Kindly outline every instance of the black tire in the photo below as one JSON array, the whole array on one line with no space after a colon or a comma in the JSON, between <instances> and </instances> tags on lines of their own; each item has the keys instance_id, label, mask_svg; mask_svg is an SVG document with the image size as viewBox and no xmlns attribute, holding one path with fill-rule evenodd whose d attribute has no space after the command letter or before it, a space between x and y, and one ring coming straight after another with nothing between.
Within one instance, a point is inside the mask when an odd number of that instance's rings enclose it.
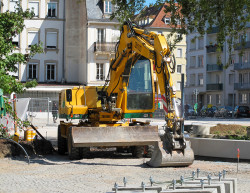
<instances>
[{"instance_id":1,"label":"black tire","mask_svg":"<svg viewBox=\"0 0 250 193\"><path fill-rule=\"evenodd\" d=\"M145 146L134 146L132 150L132 153L133 157L140 158L142 158L144 156L145 148L144 150Z\"/></svg>"},{"instance_id":2,"label":"black tire","mask_svg":"<svg viewBox=\"0 0 250 193\"><path fill-rule=\"evenodd\" d=\"M67 141L65 137L64 139L61 135L61 129L59 124L58 126L58 135L57 142L58 148L58 152L60 155L64 155L67 151Z\"/></svg>"},{"instance_id":3,"label":"black tire","mask_svg":"<svg viewBox=\"0 0 250 193\"><path fill-rule=\"evenodd\" d=\"M80 155L81 153L81 158L87 158L89 156L90 148L91 147L84 147L80 148L81 150L79 151L81 151Z\"/></svg>"},{"instance_id":4,"label":"black tire","mask_svg":"<svg viewBox=\"0 0 250 193\"><path fill-rule=\"evenodd\" d=\"M148 145L146 148L146 156L147 158L151 158L154 150L154 146L152 145Z\"/></svg>"},{"instance_id":5,"label":"black tire","mask_svg":"<svg viewBox=\"0 0 250 193\"><path fill-rule=\"evenodd\" d=\"M69 128L68 141L67 139L68 143L67 142L68 146L68 153L69 159L73 160L77 160L82 158L82 152L83 154L82 148L77 147L73 147L72 144L72 143L71 128L70 130Z\"/></svg>"}]
</instances>

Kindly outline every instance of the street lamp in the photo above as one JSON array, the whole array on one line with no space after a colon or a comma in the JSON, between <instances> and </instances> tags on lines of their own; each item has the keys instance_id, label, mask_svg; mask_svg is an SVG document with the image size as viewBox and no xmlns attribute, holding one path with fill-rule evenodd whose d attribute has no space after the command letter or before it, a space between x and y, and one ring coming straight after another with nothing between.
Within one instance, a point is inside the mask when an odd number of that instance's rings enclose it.
<instances>
[{"instance_id":1,"label":"street lamp","mask_svg":"<svg viewBox=\"0 0 250 193\"><path fill-rule=\"evenodd\" d=\"M229 71L233 73L233 102L232 109L233 107L232 114L232 118L234 118L234 112L235 98L234 86L235 82L235 70L231 70Z\"/></svg>"}]
</instances>

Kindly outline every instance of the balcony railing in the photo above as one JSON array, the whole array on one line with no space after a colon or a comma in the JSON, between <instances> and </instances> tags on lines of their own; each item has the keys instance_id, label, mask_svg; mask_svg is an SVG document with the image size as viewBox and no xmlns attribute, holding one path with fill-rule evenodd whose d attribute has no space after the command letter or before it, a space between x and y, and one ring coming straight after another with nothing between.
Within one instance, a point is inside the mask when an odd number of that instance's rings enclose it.
<instances>
[{"instance_id":1,"label":"balcony railing","mask_svg":"<svg viewBox=\"0 0 250 193\"><path fill-rule=\"evenodd\" d=\"M234 83L234 89L237 90L249 90L250 88L250 83Z\"/></svg>"},{"instance_id":2,"label":"balcony railing","mask_svg":"<svg viewBox=\"0 0 250 193\"><path fill-rule=\"evenodd\" d=\"M207 53L213 53L217 51L217 47L219 46L216 45L208 45L206 46L207 50ZM221 51L223 51L223 47L221 47Z\"/></svg>"},{"instance_id":3,"label":"balcony railing","mask_svg":"<svg viewBox=\"0 0 250 193\"><path fill-rule=\"evenodd\" d=\"M235 50L246 49L250 48L250 41L246 41L243 46L243 43L240 43L235 46Z\"/></svg>"},{"instance_id":4,"label":"balcony railing","mask_svg":"<svg viewBox=\"0 0 250 193\"><path fill-rule=\"evenodd\" d=\"M239 70L250 69L250 62L246 63L235 63L234 66L234 70Z\"/></svg>"},{"instance_id":5,"label":"balcony railing","mask_svg":"<svg viewBox=\"0 0 250 193\"><path fill-rule=\"evenodd\" d=\"M206 86L206 90L209 91L219 91L223 90L223 84L219 83L215 84L207 84Z\"/></svg>"},{"instance_id":6,"label":"balcony railing","mask_svg":"<svg viewBox=\"0 0 250 193\"><path fill-rule=\"evenodd\" d=\"M217 27L212 27L212 29L206 33L209 34L213 34L218 32L219 30L219 28Z\"/></svg>"},{"instance_id":7,"label":"balcony railing","mask_svg":"<svg viewBox=\"0 0 250 193\"><path fill-rule=\"evenodd\" d=\"M94 52L109 52L113 53L115 52L115 48L116 42L94 42Z\"/></svg>"},{"instance_id":8,"label":"balcony railing","mask_svg":"<svg viewBox=\"0 0 250 193\"><path fill-rule=\"evenodd\" d=\"M222 71L223 69L223 65L221 64L222 65L214 64L207 64L207 70L208 72L217 71Z\"/></svg>"}]
</instances>

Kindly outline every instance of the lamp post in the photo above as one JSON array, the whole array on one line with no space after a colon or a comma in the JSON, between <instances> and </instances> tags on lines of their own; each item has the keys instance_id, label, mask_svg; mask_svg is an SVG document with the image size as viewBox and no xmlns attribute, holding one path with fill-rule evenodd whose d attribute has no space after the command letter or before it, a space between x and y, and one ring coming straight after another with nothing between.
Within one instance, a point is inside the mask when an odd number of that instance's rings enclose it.
<instances>
[{"instance_id":1,"label":"lamp post","mask_svg":"<svg viewBox=\"0 0 250 193\"><path fill-rule=\"evenodd\" d=\"M235 104L235 94L234 90L235 78L235 70L231 70L229 71L233 73L233 100L232 109L233 107L232 114L232 118L234 118L234 110L235 106L234 108Z\"/></svg>"}]
</instances>

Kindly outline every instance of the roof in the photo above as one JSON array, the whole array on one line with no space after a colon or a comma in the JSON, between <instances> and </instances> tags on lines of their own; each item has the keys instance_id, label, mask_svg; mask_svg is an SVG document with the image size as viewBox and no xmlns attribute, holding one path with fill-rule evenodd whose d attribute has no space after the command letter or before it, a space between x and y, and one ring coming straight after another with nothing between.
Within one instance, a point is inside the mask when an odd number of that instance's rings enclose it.
<instances>
[{"instance_id":1,"label":"roof","mask_svg":"<svg viewBox=\"0 0 250 193\"><path fill-rule=\"evenodd\" d=\"M170 18L171 16L171 15L168 11L168 13L165 12L166 8L169 5L166 3L164 5L163 3L160 7L158 6L147 7L147 5L142 11L136 18L137 20L141 20L138 18L143 18L145 19L149 17L149 18L154 19L151 22L145 25L142 26L146 27L150 27L165 28L171 28L171 25L165 23L164 18Z\"/></svg>"},{"instance_id":2,"label":"roof","mask_svg":"<svg viewBox=\"0 0 250 193\"><path fill-rule=\"evenodd\" d=\"M104 22L108 23L109 22L118 22L118 20L116 19L110 20L109 17L104 18L103 7L104 5L103 0L86 0L87 16L87 20L89 21Z\"/></svg>"}]
</instances>

